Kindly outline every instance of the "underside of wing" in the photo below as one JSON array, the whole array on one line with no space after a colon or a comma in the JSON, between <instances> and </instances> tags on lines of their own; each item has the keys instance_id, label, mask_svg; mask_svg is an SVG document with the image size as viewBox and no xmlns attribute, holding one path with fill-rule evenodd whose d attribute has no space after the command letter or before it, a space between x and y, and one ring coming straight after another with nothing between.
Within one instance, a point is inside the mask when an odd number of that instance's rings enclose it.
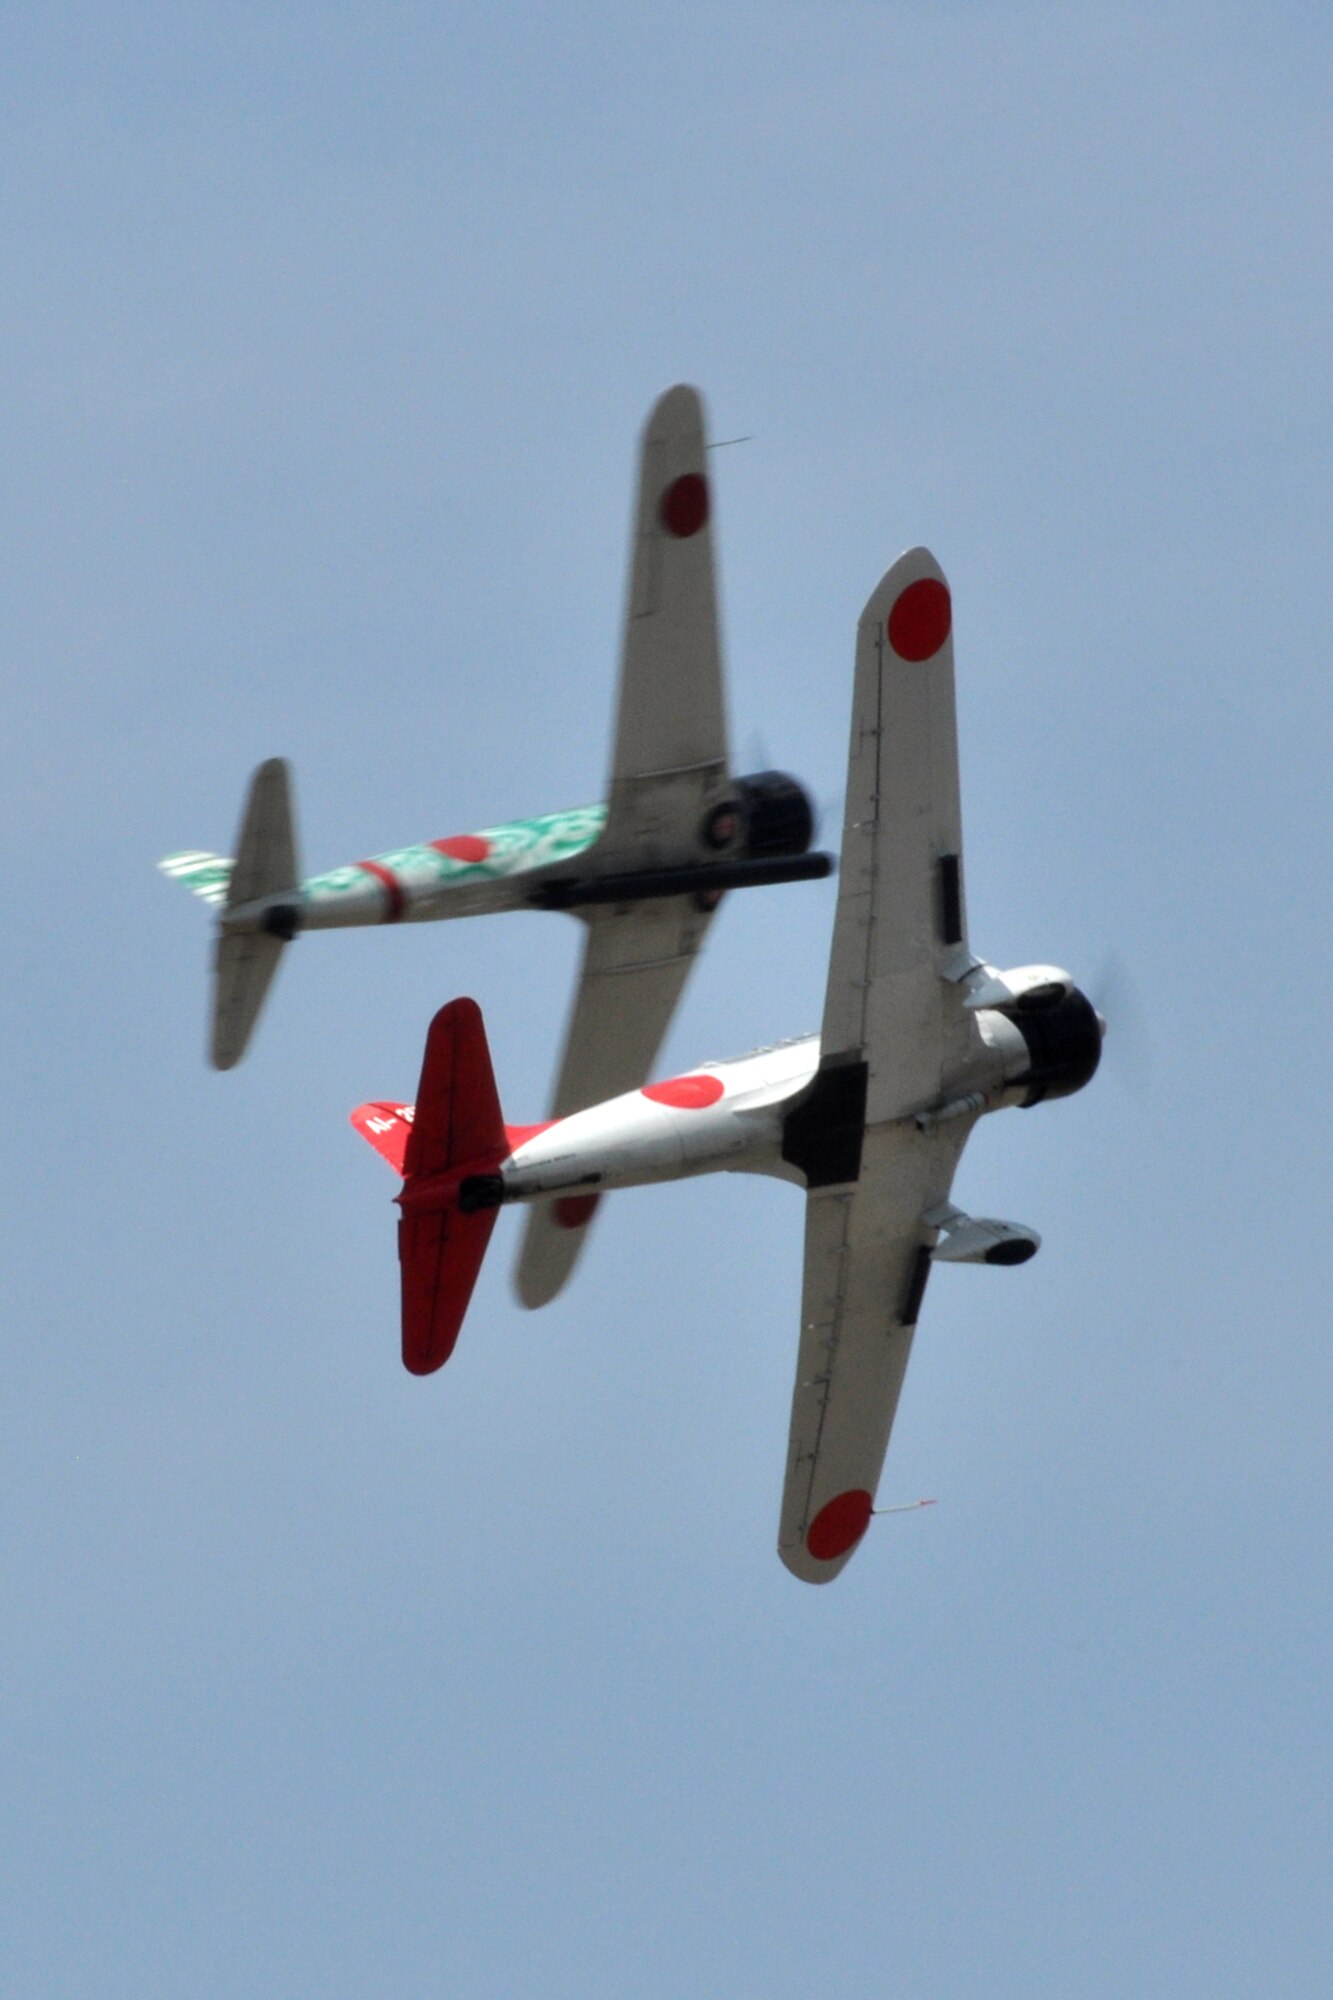
<instances>
[{"instance_id":1,"label":"underside of wing","mask_svg":"<svg viewBox=\"0 0 1333 2000\"><path fill-rule=\"evenodd\" d=\"M966 1098L920 1130L912 1114L941 1110L950 1079L964 1074L979 1032L960 983L971 963L966 941L950 596L943 574L928 551L916 548L895 562L872 594L859 621L840 878L817 1077L785 1125L783 1156L802 1171L808 1189L802 1321L779 1540L781 1560L799 1577L817 1583L837 1575L868 1526L938 1232L925 1218L940 1211L976 1112Z\"/></svg>"},{"instance_id":2,"label":"underside of wing","mask_svg":"<svg viewBox=\"0 0 1333 2000\"><path fill-rule=\"evenodd\" d=\"M786 1566L803 1581L828 1582L841 1571L869 1524L937 1235L922 1217L946 1200L964 1137L957 1127L924 1135L907 1126L867 1133L859 1181L852 1187L811 1192L807 1204L801 1331L779 1534L779 1555Z\"/></svg>"},{"instance_id":3,"label":"underside of wing","mask_svg":"<svg viewBox=\"0 0 1333 2000\"><path fill-rule=\"evenodd\" d=\"M555 1120L637 1087L646 1081L711 918L687 897L589 911L583 963L550 1112ZM523 1304L534 1308L551 1300L568 1280L586 1237L597 1199L586 1195L539 1202L530 1209L515 1277Z\"/></svg>"},{"instance_id":4,"label":"underside of wing","mask_svg":"<svg viewBox=\"0 0 1333 2000\"><path fill-rule=\"evenodd\" d=\"M606 824L596 849L600 872L635 874L718 859L703 826L727 801L728 757L703 406L696 389L679 384L659 398L643 429ZM645 1082L711 918L693 895L668 895L651 900L582 907L588 941L550 1114L557 1119ZM567 1282L587 1234L597 1198L584 1196L537 1203L530 1211L516 1274L519 1297L529 1307L549 1302Z\"/></svg>"},{"instance_id":5,"label":"underside of wing","mask_svg":"<svg viewBox=\"0 0 1333 2000\"><path fill-rule=\"evenodd\" d=\"M680 384L659 398L643 431L606 829L599 844L603 858L615 858L624 850L637 867L680 858L697 845L704 813L726 784L727 746L713 546L711 490L706 468L703 407L697 390Z\"/></svg>"},{"instance_id":6,"label":"underside of wing","mask_svg":"<svg viewBox=\"0 0 1333 2000\"><path fill-rule=\"evenodd\" d=\"M872 1126L936 1102L945 1070L962 1066L977 1031L958 983L972 962L966 940L950 593L942 572L929 551L915 548L892 565L868 601L858 626L847 796L836 917L822 1035L824 1063L856 1056L869 1064L865 1122Z\"/></svg>"}]
</instances>

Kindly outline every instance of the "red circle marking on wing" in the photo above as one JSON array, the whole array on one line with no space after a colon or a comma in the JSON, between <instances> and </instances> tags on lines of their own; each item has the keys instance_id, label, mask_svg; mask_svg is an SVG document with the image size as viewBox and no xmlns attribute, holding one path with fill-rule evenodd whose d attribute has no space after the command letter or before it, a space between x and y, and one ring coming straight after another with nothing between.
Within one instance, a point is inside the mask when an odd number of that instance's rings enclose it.
<instances>
[{"instance_id":1,"label":"red circle marking on wing","mask_svg":"<svg viewBox=\"0 0 1333 2000\"><path fill-rule=\"evenodd\" d=\"M888 641L900 658L913 663L925 662L936 654L949 636L951 625L951 600L947 586L938 579L926 577L909 584L901 593L890 610L888 621Z\"/></svg>"},{"instance_id":2,"label":"red circle marking on wing","mask_svg":"<svg viewBox=\"0 0 1333 2000\"><path fill-rule=\"evenodd\" d=\"M873 1508L873 1495L862 1489L851 1489L834 1497L821 1508L807 1530L806 1543L810 1555L818 1561L829 1561L843 1555L859 1541L868 1527Z\"/></svg>"},{"instance_id":3,"label":"red circle marking on wing","mask_svg":"<svg viewBox=\"0 0 1333 2000\"><path fill-rule=\"evenodd\" d=\"M570 1230L586 1226L593 1216L601 1197L597 1192L592 1194L561 1196L553 1202L554 1219L560 1227Z\"/></svg>"},{"instance_id":4,"label":"red circle marking on wing","mask_svg":"<svg viewBox=\"0 0 1333 2000\"><path fill-rule=\"evenodd\" d=\"M672 536L682 539L691 537L705 525L709 518L710 504L707 480L699 473L687 473L678 477L664 490L659 503L659 517L662 525Z\"/></svg>"}]
</instances>

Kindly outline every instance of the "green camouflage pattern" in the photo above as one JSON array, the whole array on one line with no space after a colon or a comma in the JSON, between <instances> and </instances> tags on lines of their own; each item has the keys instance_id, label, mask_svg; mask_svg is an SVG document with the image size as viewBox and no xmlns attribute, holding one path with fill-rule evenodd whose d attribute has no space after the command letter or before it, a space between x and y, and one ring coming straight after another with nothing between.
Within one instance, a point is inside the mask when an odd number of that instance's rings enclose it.
<instances>
[{"instance_id":1,"label":"green camouflage pattern","mask_svg":"<svg viewBox=\"0 0 1333 2000\"><path fill-rule=\"evenodd\" d=\"M487 850L474 858L459 858L428 842L373 856L373 865L391 875L409 904L452 886L502 880L579 856L597 841L605 825L607 806L599 804L486 828L463 840ZM225 906L233 860L193 849L167 856L157 864L161 871L213 906ZM301 899L312 914L356 897L364 897L375 881L362 863L352 863L308 879L301 887Z\"/></svg>"}]
</instances>

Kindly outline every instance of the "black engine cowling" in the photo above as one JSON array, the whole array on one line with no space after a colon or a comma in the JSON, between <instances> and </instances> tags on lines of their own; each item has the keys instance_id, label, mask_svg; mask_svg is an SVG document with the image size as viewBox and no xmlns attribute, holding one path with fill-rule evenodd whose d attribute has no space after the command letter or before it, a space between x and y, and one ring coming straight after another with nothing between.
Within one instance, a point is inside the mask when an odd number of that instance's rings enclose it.
<instances>
[{"instance_id":1,"label":"black engine cowling","mask_svg":"<svg viewBox=\"0 0 1333 2000\"><path fill-rule=\"evenodd\" d=\"M1102 1053L1102 1022L1090 1001L1076 988L1072 988L1055 1004L1032 1010L1022 1007L1003 1010L1021 1033L1029 1053L1031 1068L1019 1082L1027 1087L1023 1105L1028 1108L1046 1099L1071 1095L1085 1086L1096 1072Z\"/></svg>"},{"instance_id":2,"label":"black engine cowling","mask_svg":"<svg viewBox=\"0 0 1333 2000\"><path fill-rule=\"evenodd\" d=\"M734 796L711 808L701 829L705 844L714 850L752 859L804 854L808 849L814 836L814 810L809 796L797 780L785 773L768 771L733 780Z\"/></svg>"}]
</instances>

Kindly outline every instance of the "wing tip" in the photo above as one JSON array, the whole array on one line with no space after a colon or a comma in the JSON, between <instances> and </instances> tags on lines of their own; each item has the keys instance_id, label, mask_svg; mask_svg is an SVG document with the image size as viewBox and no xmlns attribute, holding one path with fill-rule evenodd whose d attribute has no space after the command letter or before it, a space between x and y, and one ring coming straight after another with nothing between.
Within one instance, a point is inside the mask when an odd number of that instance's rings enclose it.
<instances>
[{"instance_id":1,"label":"wing tip","mask_svg":"<svg viewBox=\"0 0 1333 2000\"><path fill-rule=\"evenodd\" d=\"M779 1556L788 1569L802 1581L817 1583L829 1582L838 1574L863 1540L874 1511L873 1494L863 1487L852 1487L835 1494L823 1502L797 1538L787 1542L779 1541Z\"/></svg>"},{"instance_id":2,"label":"wing tip","mask_svg":"<svg viewBox=\"0 0 1333 2000\"><path fill-rule=\"evenodd\" d=\"M652 406L645 423L645 435L661 436L665 433L678 435L687 430L697 428L701 433L704 425L704 405L701 391L694 385L682 382L671 385L660 394Z\"/></svg>"},{"instance_id":3,"label":"wing tip","mask_svg":"<svg viewBox=\"0 0 1333 2000\"><path fill-rule=\"evenodd\" d=\"M870 594L862 614L862 623L885 618L889 608L911 585L926 582L938 584L949 590L948 579L941 565L930 549L924 545L917 545L905 551L890 564Z\"/></svg>"},{"instance_id":4,"label":"wing tip","mask_svg":"<svg viewBox=\"0 0 1333 2000\"><path fill-rule=\"evenodd\" d=\"M850 1550L842 1557L826 1561L818 1561L811 1557L803 1542L784 1546L780 1541L777 1552L782 1563L797 1580L810 1585L824 1585L833 1581L845 1566L854 1551Z\"/></svg>"},{"instance_id":5,"label":"wing tip","mask_svg":"<svg viewBox=\"0 0 1333 2000\"><path fill-rule=\"evenodd\" d=\"M553 1301L567 1285L583 1248L592 1219L601 1200L600 1194L573 1195L543 1200L532 1204L514 1274L514 1291L523 1308L534 1311Z\"/></svg>"}]
</instances>

